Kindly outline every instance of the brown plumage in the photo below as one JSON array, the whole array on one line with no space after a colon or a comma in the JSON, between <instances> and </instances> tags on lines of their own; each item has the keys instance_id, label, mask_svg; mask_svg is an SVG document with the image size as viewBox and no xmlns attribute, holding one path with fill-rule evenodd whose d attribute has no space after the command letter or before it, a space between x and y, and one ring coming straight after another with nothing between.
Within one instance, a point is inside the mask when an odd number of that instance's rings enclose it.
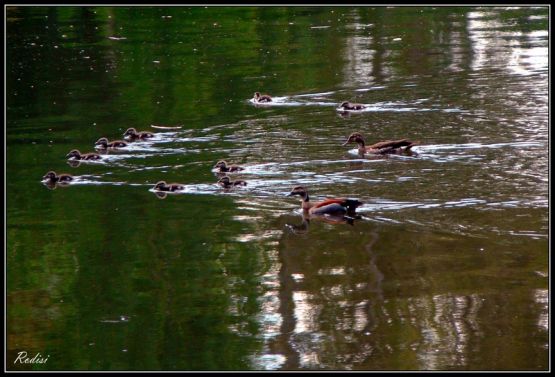
<instances>
[{"instance_id":1,"label":"brown plumage","mask_svg":"<svg viewBox=\"0 0 555 377\"><path fill-rule=\"evenodd\" d=\"M73 149L75 150L70 151L66 156L66 158L70 159L81 160L98 160L102 158L99 154L95 153L91 153L81 154L79 150Z\"/></svg>"},{"instance_id":2,"label":"brown plumage","mask_svg":"<svg viewBox=\"0 0 555 377\"><path fill-rule=\"evenodd\" d=\"M154 190L160 191L173 192L183 190L185 187L183 185L176 183L172 183L168 184L164 181L158 181L154 187Z\"/></svg>"},{"instance_id":3,"label":"brown plumage","mask_svg":"<svg viewBox=\"0 0 555 377\"><path fill-rule=\"evenodd\" d=\"M310 202L307 190L302 186L295 186L288 196L300 195L301 199L301 207L304 211L308 211L309 214L322 215L344 216L345 215L353 216L355 214L356 208L363 204L361 201L355 199L339 198L332 198L317 202Z\"/></svg>"},{"instance_id":4,"label":"brown plumage","mask_svg":"<svg viewBox=\"0 0 555 377\"><path fill-rule=\"evenodd\" d=\"M255 102L263 103L266 102L272 102L272 97L266 94L262 94L262 96L259 92L255 92L254 94L254 98L253 98Z\"/></svg>"},{"instance_id":5,"label":"brown plumage","mask_svg":"<svg viewBox=\"0 0 555 377\"><path fill-rule=\"evenodd\" d=\"M126 138L131 140L135 140L139 139L142 140L146 139L151 138L155 135L154 134L146 131L142 131L138 132L135 128L128 128L123 135L125 139Z\"/></svg>"},{"instance_id":6,"label":"brown plumage","mask_svg":"<svg viewBox=\"0 0 555 377\"><path fill-rule=\"evenodd\" d=\"M97 148L104 149L113 148L117 148L126 147L128 144L126 142L119 140L111 141L110 143L107 138L103 137L99 139L95 142L96 149Z\"/></svg>"},{"instance_id":7,"label":"brown plumage","mask_svg":"<svg viewBox=\"0 0 555 377\"><path fill-rule=\"evenodd\" d=\"M366 147L365 142L361 134L357 132L351 134L347 140L343 145L344 146L350 143L357 143L359 147L358 150L362 153L384 154L393 153L397 153L402 151L406 151L410 150L413 146L418 144L418 142L414 142L407 139L391 140L383 141L367 146Z\"/></svg>"},{"instance_id":8,"label":"brown plumage","mask_svg":"<svg viewBox=\"0 0 555 377\"><path fill-rule=\"evenodd\" d=\"M362 104L357 103L353 103L345 101L339 106L345 110L361 110L365 108L366 108L366 106Z\"/></svg>"},{"instance_id":9,"label":"brown plumage","mask_svg":"<svg viewBox=\"0 0 555 377\"><path fill-rule=\"evenodd\" d=\"M224 177L222 177L217 183L221 186L227 189L232 187L239 186L246 186L247 184L247 182L242 180L230 181L230 178L226 176Z\"/></svg>"},{"instance_id":10,"label":"brown plumage","mask_svg":"<svg viewBox=\"0 0 555 377\"><path fill-rule=\"evenodd\" d=\"M213 167L218 169L218 172L235 172L240 171L245 169L241 167L236 165L229 165L229 167L225 161L220 161Z\"/></svg>"},{"instance_id":11,"label":"brown plumage","mask_svg":"<svg viewBox=\"0 0 555 377\"><path fill-rule=\"evenodd\" d=\"M42 179L43 182L50 183L66 183L70 182L74 179L72 175L63 173L58 175L53 171L50 171L44 175Z\"/></svg>"}]
</instances>

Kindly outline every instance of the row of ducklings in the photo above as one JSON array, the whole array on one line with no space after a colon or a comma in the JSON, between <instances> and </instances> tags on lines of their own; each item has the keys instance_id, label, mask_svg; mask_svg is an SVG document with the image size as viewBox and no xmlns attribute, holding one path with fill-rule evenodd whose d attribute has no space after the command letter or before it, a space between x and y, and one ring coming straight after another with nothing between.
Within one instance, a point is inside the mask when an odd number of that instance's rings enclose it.
<instances>
[{"instance_id":1,"label":"row of ducklings","mask_svg":"<svg viewBox=\"0 0 555 377\"><path fill-rule=\"evenodd\" d=\"M42 181L49 186L52 186L58 184L67 184L75 179L71 174L62 173L57 175L54 171L50 171L44 175ZM115 140L111 142L105 137L102 137L96 141L95 148L105 150L126 147L128 143L121 140ZM145 140L154 137L154 134L146 131L142 131L138 132L135 128L129 128L123 133L124 138L130 141ZM73 160L99 160L103 158L100 154L92 152L82 154L79 150L75 149L66 154L66 158Z\"/></svg>"},{"instance_id":2,"label":"row of ducklings","mask_svg":"<svg viewBox=\"0 0 555 377\"><path fill-rule=\"evenodd\" d=\"M128 146L128 142L133 141L145 140L154 137L153 133L145 131L138 131L134 128L128 128L123 135L127 141L117 140L109 141L106 137L102 137L95 142L95 149L103 150L123 148ZM66 154L66 158L73 160L98 160L103 159L101 155L93 152L89 153L81 153L79 150L75 149Z\"/></svg>"},{"instance_id":3,"label":"row of ducklings","mask_svg":"<svg viewBox=\"0 0 555 377\"><path fill-rule=\"evenodd\" d=\"M354 103L346 101L343 101L338 107L344 110L355 111L359 111L365 109L366 107L365 105L358 103ZM273 102L273 98L270 95L266 94L262 94L259 92L255 92L253 98L253 102L258 103L268 103Z\"/></svg>"},{"instance_id":4,"label":"row of ducklings","mask_svg":"<svg viewBox=\"0 0 555 377\"><path fill-rule=\"evenodd\" d=\"M229 165L224 161L218 161L214 168L218 175L225 175L219 179L217 183L219 185L225 189L228 189L239 186L246 186L248 182L241 180L231 181L230 177L224 174L232 172L233 173L244 170L244 168L236 165ZM155 191L170 192L176 192L184 190L185 186L181 184L177 183L169 183L169 184L164 181L160 181L155 184L154 189Z\"/></svg>"},{"instance_id":5,"label":"row of ducklings","mask_svg":"<svg viewBox=\"0 0 555 377\"><path fill-rule=\"evenodd\" d=\"M317 214L328 213L345 212L345 214L353 214L355 209L363 203L355 200L339 198L328 199L319 203L310 202L307 190L301 186L297 186L291 191L290 196L295 195L301 196L302 208L310 213ZM365 144L365 140L359 132L355 132L351 134L343 145L354 143L358 144L358 149L360 153L384 154L399 153L408 151L417 143L407 139L391 140L383 141L367 146ZM74 179L70 174L62 174L58 175L54 172L50 171L43 178L43 182L51 184L66 184L70 182ZM174 183L167 183L164 181L159 181L154 186L154 191L163 192L177 192L185 189L184 184ZM235 173L245 169L237 165L229 165L224 161L219 161L214 167L218 174ZM246 186L248 182L241 180L230 181L232 180L226 175L218 180L217 184L226 189L228 189L239 186ZM143 133L142 139L152 137L150 133ZM112 148L118 148L118 144L113 144ZM140 134L135 131L132 134ZM136 140L142 137L135 137Z\"/></svg>"}]
</instances>

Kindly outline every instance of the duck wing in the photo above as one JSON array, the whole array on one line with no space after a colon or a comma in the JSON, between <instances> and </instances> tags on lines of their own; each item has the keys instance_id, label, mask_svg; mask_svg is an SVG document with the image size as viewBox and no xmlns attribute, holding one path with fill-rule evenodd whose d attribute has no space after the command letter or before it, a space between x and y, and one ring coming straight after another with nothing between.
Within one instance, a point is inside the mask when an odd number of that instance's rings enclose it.
<instances>
[{"instance_id":1,"label":"duck wing","mask_svg":"<svg viewBox=\"0 0 555 377\"><path fill-rule=\"evenodd\" d=\"M415 143L407 139L401 139L399 140L389 140L376 143L367 147L369 149L383 149L387 148L390 149L394 149L398 148L405 147L409 148L416 144Z\"/></svg>"}]
</instances>

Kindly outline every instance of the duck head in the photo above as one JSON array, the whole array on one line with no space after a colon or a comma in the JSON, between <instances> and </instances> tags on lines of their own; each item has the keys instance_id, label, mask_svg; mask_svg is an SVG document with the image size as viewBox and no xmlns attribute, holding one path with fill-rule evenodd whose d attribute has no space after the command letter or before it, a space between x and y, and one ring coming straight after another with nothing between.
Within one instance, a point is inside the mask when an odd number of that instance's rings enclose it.
<instances>
[{"instance_id":1,"label":"duck head","mask_svg":"<svg viewBox=\"0 0 555 377\"><path fill-rule=\"evenodd\" d=\"M154 187L154 190L163 190L167 185L168 184L164 181L160 181L156 183Z\"/></svg>"},{"instance_id":2,"label":"duck head","mask_svg":"<svg viewBox=\"0 0 555 377\"><path fill-rule=\"evenodd\" d=\"M302 201L308 201L309 199L308 193L306 189L302 186L297 186L292 189L292 191L287 195L289 196L293 196L298 195L301 197Z\"/></svg>"},{"instance_id":3,"label":"duck head","mask_svg":"<svg viewBox=\"0 0 555 377\"><path fill-rule=\"evenodd\" d=\"M108 143L108 139L104 137L103 137L99 139L95 142L95 145L103 148L107 148Z\"/></svg>"},{"instance_id":4,"label":"duck head","mask_svg":"<svg viewBox=\"0 0 555 377\"><path fill-rule=\"evenodd\" d=\"M260 92L255 92L254 95L254 99L257 100L259 99L261 95Z\"/></svg>"},{"instance_id":5,"label":"duck head","mask_svg":"<svg viewBox=\"0 0 555 377\"><path fill-rule=\"evenodd\" d=\"M134 128L128 128L123 135L124 137L128 137L137 135L137 130Z\"/></svg>"},{"instance_id":6,"label":"duck head","mask_svg":"<svg viewBox=\"0 0 555 377\"><path fill-rule=\"evenodd\" d=\"M42 179L42 181L52 181L56 180L57 176L55 172L54 171L50 171L44 175Z\"/></svg>"},{"instance_id":7,"label":"duck head","mask_svg":"<svg viewBox=\"0 0 555 377\"><path fill-rule=\"evenodd\" d=\"M218 180L218 184L222 185L223 186L229 186L230 184L230 178L227 176L225 176Z\"/></svg>"},{"instance_id":8,"label":"duck head","mask_svg":"<svg viewBox=\"0 0 555 377\"><path fill-rule=\"evenodd\" d=\"M352 133L344 144L341 144L344 146L350 143L355 143L364 145L364 140L361 134L357 132L353 133Z\"/></svg>"},{"instance_id":9,"label":"duck head","mask_svg":"<svg viewBox=\"0 0 555 377\"><path fill-rule=\"evenodd\" d=\"M81 153L79 152L80 151L75 149L71 151L66 155L66 158L71 159L69 158L74 158L79 159L81 157Z\"/></svg>"},{"instance_id":10,"label":"duck head","mask_svg":"<svg viewBox=\"0 0 555 377\"><path fill-rule=\"evenodd\" d=\"M227 165L226 161L219 161L214 167L214 168L223 169L221 168L225 169L227 166Z\"/></svg>"}]
</instances>

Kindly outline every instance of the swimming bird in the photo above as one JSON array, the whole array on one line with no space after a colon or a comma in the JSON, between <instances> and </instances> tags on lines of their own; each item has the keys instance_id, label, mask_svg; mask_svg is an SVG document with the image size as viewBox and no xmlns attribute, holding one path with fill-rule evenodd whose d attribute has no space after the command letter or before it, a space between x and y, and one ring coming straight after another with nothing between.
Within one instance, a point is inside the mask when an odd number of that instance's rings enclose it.
<instances>
[{"instance_id":1,"label":"swimming bird","mask_svg":"<svg viewBox=\"0 0 555 377\"><path fill-rule=\"evenodd\" d=\"M338 198L332 198L317 202L310 202L307 190L302 186L297 186L292 189L288 196L300 195L301 199L301 208L310 214L319 215L344 216L355 216L356 208L364 203L356 199Z\"/></svg>"},{"instance_id":2,"label":"swimming bird","mask_svg":"<svg viewBox=\"0 0 555 377\"><path fill-rule=\"evenodd\" d=\"M345 101L346 102L341 103L340 108L342 108L344 110L361 110L366 108L366 106L362 104L357 103L353 103Z\"/></svg>"},{"instance_id":3,"label":"swimming bird","mask_svg":"<svg viewBox=\"0 0 555 377\"><path fill-rule=\"evenodd\" d=\"M128 128L123 135L126 139L132 140L141 139L141 140L151 138L155 135L154 134L146 131L142 131L138 132L135 128Z\"/></svg>"},{"instance_id":4,"label":"swimming bird","mask_svg":"<svg viewBox=\"0 0 555 377\"><path fill-rule=\"evenodd\" d=\"M272 97L266 94L261 95L259 92L255 92L254 95L254 101L259 103L272 102Z\"/></svg>"},{"instance_id":5,"label":"swimming bird","mask_svg":"<svg viewBox=\"0 0 555 377\"><path fill-rule=\"evenodd\" d=\"M70 159L79 160L98 160L102 158L99 154L95 153L89 153L83 154L78 150L75 149L71 151L66 155L66 158Z\"/></svg>"},{"instance_id":6,"label":"swimming bird","mask_svg":"<svg viewBox=\"0 0 555 377\"><path fill-rule=\"evenodd\" d=\"M183 185L176 183L167 184L165 181L160 181L155 184L154 189L155 190L160 191L173 192L182 190L186 187Z\"/></svg>"},{"instance_id":7,"label":"swimming bird","mask_svg":"<svg viewBox=\"0 0 555 377\"><path fill-rule=\"evenodd\" d=\"M239 186L246 186L247 184L247 182L242 180L230 181L230 178L226 176L224 177L222 177L217 183L221 186L227 189L232 187Z\"/></svg>"},{"instance_id":8,"label":"swimming bird","mask_svg":"<svg viewBox=\"0 0 555 377\"><path fill-rule=\"evenodd\" d=\"M226 162L227 161L220 161L213 167L219 169L218 171L223 173L224 172L235 172L239 171L244 170L244 168L236 165L232 165L228 166Z\"/></svg>"},{"instance_id":9,"label":"swimming bird","mask_svg":"<svg viewBox=\"0 0 555 377\"><path fill-rule=\"evenodd\" d=\"M68 183L74 180L73 176L69 174L64 174L64 173L57 175L54 171L50 171L44 175L42 179L42 182L55 184L53 183Z\"/></svg>"},{"instance_id":10,"label":"swimming bird","mask_svg":"<svg viewBox=\"0 0 555 377\"><path fill-rule=\"evenodd\" d=\"M351 134L347 140L343 145L344 146L350 143L357 143L359 147L358 149L361 154L368 153L379 154L398 153L404 151L408 151L415 145L419 142L414 142L407 139L391 140L383 141L367 146L366 147L365 142L361 134L357 132Z\"/></svg>"},{"instance_id":11,"label":"swimming bird","mask_svg":"<svg viewBox=\"0 0 555 377\"><path fill-rule=\"evenodd\" d=\"M109 142L107 138L103 137L102 137L95 142L95 147L100 149L117 148L125 147L128 145L125 141L117 140Z\"/></svg>"}]
</instances>

